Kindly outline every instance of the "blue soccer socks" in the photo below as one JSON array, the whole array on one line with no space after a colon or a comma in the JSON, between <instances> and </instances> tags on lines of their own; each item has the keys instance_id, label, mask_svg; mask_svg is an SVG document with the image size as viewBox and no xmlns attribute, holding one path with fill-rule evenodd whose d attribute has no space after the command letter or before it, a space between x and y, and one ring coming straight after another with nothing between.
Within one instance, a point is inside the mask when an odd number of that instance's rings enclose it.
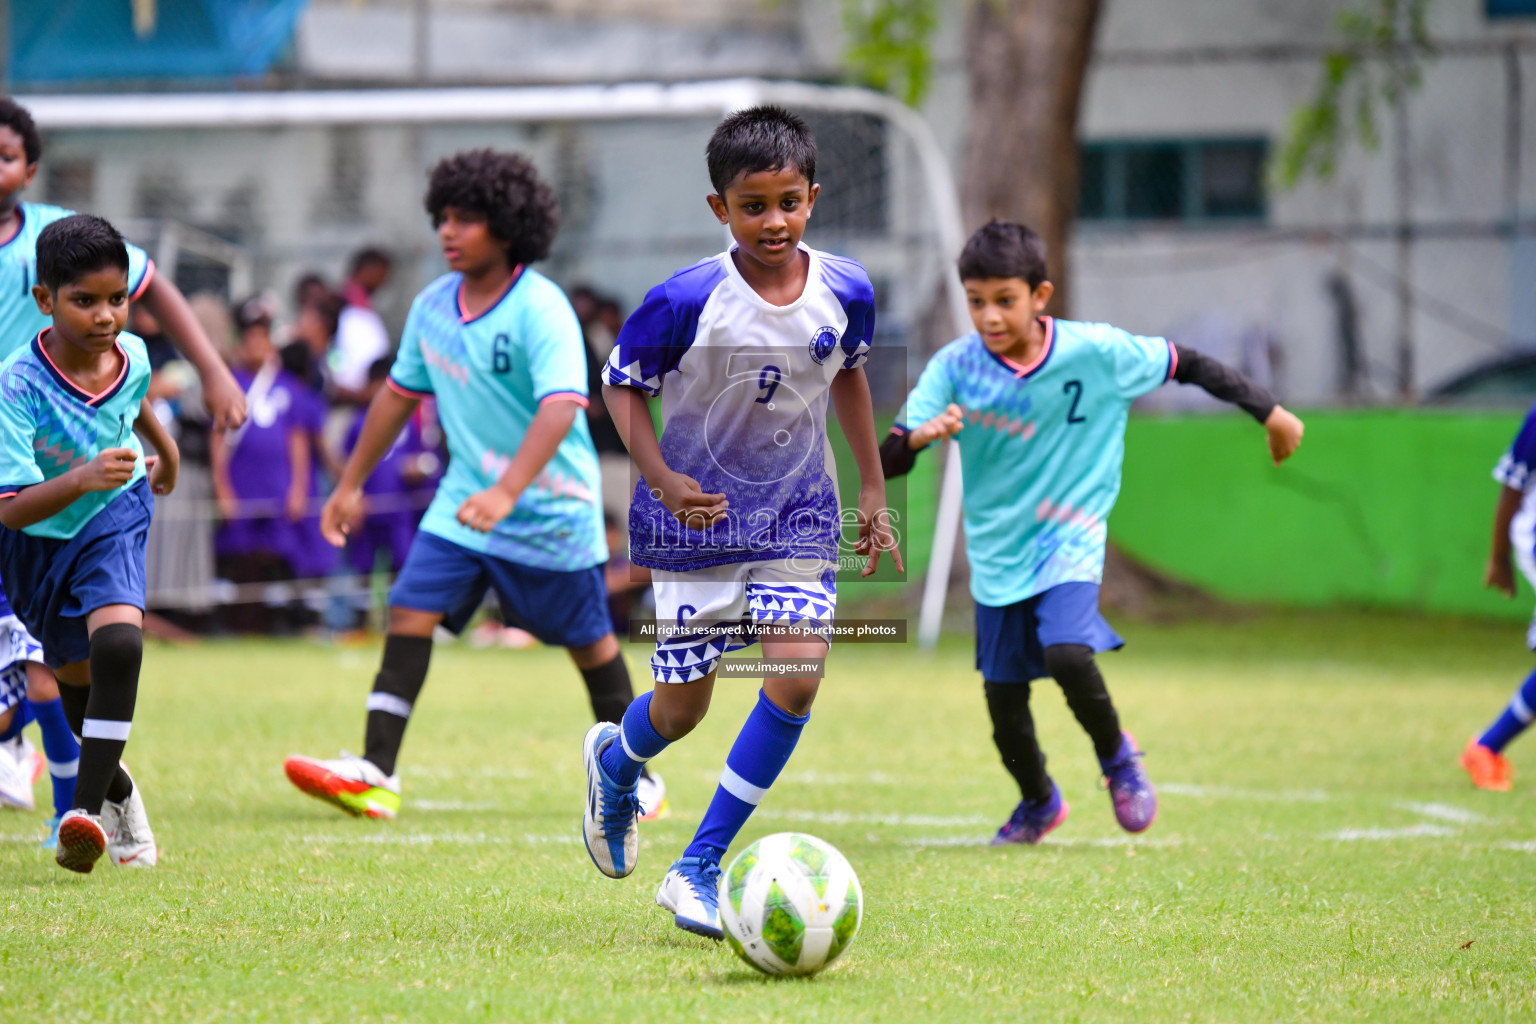
<instances>
[{"instance_id":1,"label":"blue soccer socks","mask_svg":"<svg viewBox=\"0 0 1536 1024\"><path fill-rule=\"evenodd\" d=\"M1496 753L1500 752L1517 736L1527 728L1536 716L1536 671L1533 671L1513 696L1507 707L1501 714L1478 739L1478 744Z\"/></svg>"},{"instance_id":2,"label":"blue soccer socks","mask_svg":"<svg viewBox=\"0 0 1536 1024\"><path fill-rule=\"evenodd\" d=\"M684 857L702 857L717 863L755 808L777 778L793 752L809 716L796 716L776 707L761 690L759 698L730 751L718 787L692 842L684 852Z\"/></svg>"},{"instance_id":3,"label":"blue soccer socks","mask_svg":"<svg viewBox=\"0 0 1536 1024\"><path fill-rule=\"evenodd\" d=\"M635 786L646 764L671 743L656 731L650 720L650 707L654 692L646 692L630 703L622 718L619 741L608 745L601 754L602 767L614 783L622 787Z\"/></svg>"},{"instance_id":4,"label":"blue soccer socks","mask_svg":"<svg viewBox=\"0 0 1536 1024\"><path fill-rule=\"evenodd\" d=\"M32 716L38 724L42 734L43 746L52 783L55 815L60 816L72 808L76 776L78 771L80 749L66 718L62 700L57 697L51 701L41 702L28 701Z\"/></svg>"}]
</instances>

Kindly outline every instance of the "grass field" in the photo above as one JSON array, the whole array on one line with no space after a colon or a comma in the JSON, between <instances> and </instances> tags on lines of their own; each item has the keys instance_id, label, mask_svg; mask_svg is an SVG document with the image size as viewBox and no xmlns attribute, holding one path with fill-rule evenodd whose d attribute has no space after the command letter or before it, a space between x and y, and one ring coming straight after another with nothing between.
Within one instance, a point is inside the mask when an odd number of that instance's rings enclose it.
<instances>
[{"instance_id":1,"label":"grass field","mask_svg":"<svg viewBox=\"0 0 1536 1024\"><path fill-rule=\"evenodd\" d=\"M1532 1020L1536 1002L1536 742L1513 750L1531 768L1510 795L1473 792L1454 762L1462 742L1500 706L1529 665L1517 627L1343 613L1267 616L1214 625L1125 628L1130 647L1103 660L1110 686L1162 792L1161 817L1143 838L1118 833L1088 745L1053 686L1035 700L1054 775L1073 806L1071 819L1038 849L984 846L1017 797L995 757L967 638L955 637L931 658L906 647L839 648L803 743L743 839L789 828L813 832L841 847L859 871L868 903L862 933L840 963L819 978L765 980L722 947L677 931L652 900L655 885L694 827L755 688L723 682L707 723L656 763L671 785L674 816L643 830L640 869L624 883L599 877L580 846L580 740L588 721L580 683L562 653L440 649L404 749L405 811L396 823L356 822L290 789L279 768L286 753L357 749L376 652L253 642L150 649L129 758L144 788L163 853L157 870L67 875L32 845L40 814L0 816L5 912L0 925L0 1000L9 1019L93 1021L1070 1020Z\"/></svg>"}]
</instances>

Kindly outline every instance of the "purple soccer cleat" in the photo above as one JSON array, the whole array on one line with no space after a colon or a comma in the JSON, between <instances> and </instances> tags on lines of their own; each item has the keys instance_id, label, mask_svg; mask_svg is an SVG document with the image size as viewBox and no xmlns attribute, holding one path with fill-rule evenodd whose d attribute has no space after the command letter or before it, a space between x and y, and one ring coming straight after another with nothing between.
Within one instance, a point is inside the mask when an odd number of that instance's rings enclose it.
<instances>
[{"instance_id":1,"label":"purple soccer cleat","mask_svg":"<svg viewBox=\"0 0 1536 1024\"><path fill-rule=\"evenodd\" d=\"M992 840L990 845L1008 845L1012 844L1037 845L1045 835L1063 823L1067 818L1070 808L1053 782L1050 799L1042 803L1027 801L1020 802L1009 819L999 830Z\"/></svg>"},{"instance_id":2,"label":"purple soccer cleat","mask_svg":"<svg viewBox=\"0 0 1536 1024\"><path fill-rule=\"evenodd\" d=\"M1142 764L1143 753L1130 733L1122 732L1122 744L1114 757L1100 762L1112 801L1116 818L1121 827L1128 832L1139 833L1151 826L1157 814L1157 799L1155 791Z\"/></svg>"}]
</instances>

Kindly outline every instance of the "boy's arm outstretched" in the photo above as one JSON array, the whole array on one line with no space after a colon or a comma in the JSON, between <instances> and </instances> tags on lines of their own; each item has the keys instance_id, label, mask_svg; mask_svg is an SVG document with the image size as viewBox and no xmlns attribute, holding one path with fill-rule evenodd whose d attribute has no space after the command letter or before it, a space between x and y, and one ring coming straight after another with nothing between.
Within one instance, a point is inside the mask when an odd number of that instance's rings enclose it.
<instances>
[{"instance_id":1,"label":"boy's arm outstretched","mask_svg":"<svg viewBox=\"0 0 1536 1024\"><path fill-rule=\"evenodd\" d=\"M1175 365L1170 378L1180 383L1200 386L1215 398L1239 406L1265 427L1272 459L1276 467L1293 454L1301 442L1305 427L1300 419L1281 406L1270 392L1234 368L1195 349L1173 345Z\"/></svg>"},{"instance_id":2,"label":"boy's arm outstretched","mask_svg":"<svg viewBox=\"0 0 1536 1024\"><path fill-rule=\"evenodd\" d=\"M704 493L698 481L684 474L672 471L664 462L647 398L635 388L604 383L603 399L624 444L658 499L684 526L703 531L725 515L730 505L725 495Z\"/></svg>"},{"instance_id":3,"label":"boy's arm outstretched","mask_svg":"<svg viewBox=\"0 0 1536 1024\"><path fill-rule=\"evenodd\" d=\"M334 491L322 509L320 524L321 534L335 547L344 547L347 535L359 517L363 495L361 489L362 483L368 478L409 421L420 402L419 398L407 396L389 385L379 389L369 406L359 437Z\"/></svg>"},{"instance_id":4,"label":"boy's arm outstretched","mask_svg":"<svg viewBox=\"0 0 1536 1024\"><path fill-rule=\"evenodd\" d=\"M857 509L859 536L855 551L869 558L860 576L869 576L877 570L881 551L890 551L898 572L904 572L904 565L891 528L890 512L887 506L881 452L876 440L871 397L865 372L862 367L839 370L828 389L839 423L848 441L860 474L861 486Z\"/></svg>"},{"instance_id":5,"label":"boy's arm outstretched","mask_svg":"<svg viewBox=\"0 0 1536 1024\"><path fill-rule=\"evenodd\" d=\"M245 395L197 320L188 302L173 282L156 274L150 280L139 299L158 322L178 350L197 370L202 380L204 399L216 432L239 427L247 416Z\"/></svg>"}]
</instances>

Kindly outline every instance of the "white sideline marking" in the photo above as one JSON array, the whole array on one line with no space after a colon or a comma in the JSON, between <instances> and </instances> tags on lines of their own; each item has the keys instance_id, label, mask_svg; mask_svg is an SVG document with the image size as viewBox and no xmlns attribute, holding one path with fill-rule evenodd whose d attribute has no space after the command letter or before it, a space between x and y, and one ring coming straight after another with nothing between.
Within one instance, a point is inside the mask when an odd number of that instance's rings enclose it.
<instances>
[{"instance_id":1,"label":"white sideline marking","mask_svg":"<svg viewBox=\"0 0 1536 1024\"><path fill-rule=\"evenodd\" d=\"M482 802L470 802L455 800L412 800L409 805L412 810L431 811L493 811L499 809L497 804Z\"/></svg>"},{"instance_id":2,"label":"white sideline marking","mask_svg":"<svg viewBox=\"0 0 1536 1024\"><path fill-rule=\"evenodd\" d=\"M1401 828L1382 828L1346 829L1335 832L1320 834L1318 838L1339 841L1365 841L1413 838L1442 838L1460 835L1459 830L1442 825L1423 823L1417 825Z\"/></svg>"},{"instance_id":3,"label":"white sideline marking","mask_svg":"<svg viewBox=\"0 0 1536 1024\"><path fill-rule=\"evenodd\" d=\"M407 846L440 844L449 845L507 845L515 842L533 844L575 844L581 841L578 837L569 835L524 834L512 836L481 833L381 833L361 836L328 835L307 835L302 837L303 843L343 845L398 845Z\"/></svg>"},{"instance_id":4,"label":"white sideline marking","mask_svg":"<svg viewBox=\"0 0 1536 1024\"><path fill-rule=\"evenodd\" d=\"M1527 840L1523 841L1505 841L1494 844L1499 849L1530 853L1536 853L1536 840Z\"/></svg>"},{"instance_id":5,"label":"white sideline marking","mask_svg":"<svg viewBox=\"0 0 1536 1024\"><path fill-rule=\"evenodd\" d=\"M789 783L812 785L905 785L908 781L900 777L878 772L861 774L820 772L812 770L800 772L788 772L781 775L778 780L778 784Z\"/></svg>"},{"instance_id":6,"label":"white sideline marking","mask_svg":"<svg viewBox=\"0 0 1536 1024\"><path fill-rule=\"evenodd\" d=\"M409 778L426 778L444 780L467 778L529 779L536 778L535 773L524 769L483 766L478 769L446 766L410 766L401 771L402 776ZM548 774L563 774L557 770Z\"/></svg>"},{"instance_id":7,"label":"white sideline marking","mask_svg":"<svg viewBox=\"0 0 1536 1024\"><path fill-rule=\"evenodd\" d=\"M857 814L839 811L826 812L770 809L762 809L755 813L754 817L796 821L804 821L822 824L868 824L888 826L947 827L965 827L987 824L990 819L979 815L957 816Z\"/></svg>"},{"instance_id":8,"label":"white sideline marking","mask_svg":"<svg viewBox=\"0 0 1536 1024\"><path fill-rule=\"evenodd\" d=\"M1410 802L1397 805L1413 813L1434 819L1459 824L1492 824L1493 820L1469 810L1441 803L1417 803Z\"/></svg>"},{"instance_id":9,"label":"white sideline marking","mask_svg":"<svg viewBox=\"0 0 1536 1024\"><path fill-rule=\"evenodd\" d=\"M1329 794L1318 790L1270 791L1239 789L1230 787L1171 782L1154 784L1159 793L1174 795L1209 798L1239 799L1258 802L1309 803L1325 802L1334 798Z\"/></svg>"}]
</instances>

